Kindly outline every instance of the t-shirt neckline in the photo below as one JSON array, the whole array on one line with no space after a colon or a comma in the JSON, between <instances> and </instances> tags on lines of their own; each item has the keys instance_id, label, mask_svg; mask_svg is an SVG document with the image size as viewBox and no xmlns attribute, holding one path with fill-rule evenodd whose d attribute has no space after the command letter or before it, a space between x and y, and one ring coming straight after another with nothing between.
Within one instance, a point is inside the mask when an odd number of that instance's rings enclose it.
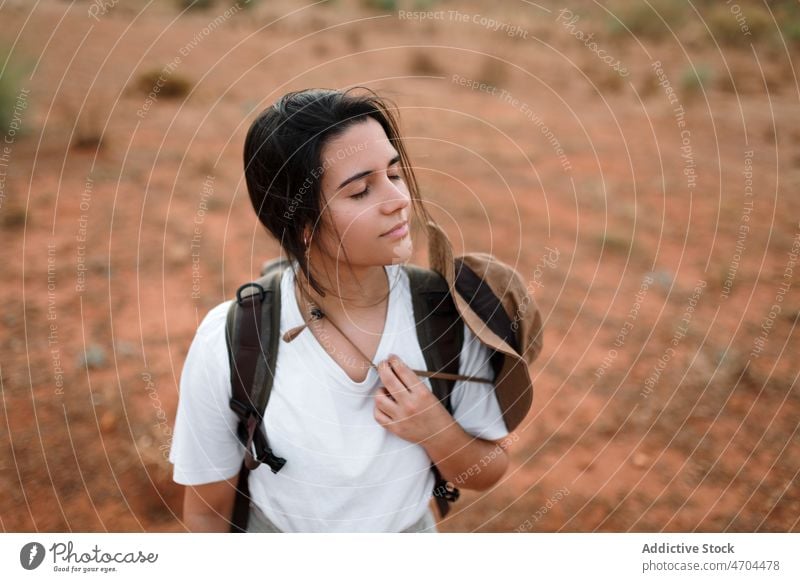
<instances>
[{"instance_id":1,"label":"t-shirt neckline","mask_svg":"<svg viewBox=\"0 0 800 582\"><path fill-rule=\"evenodd\" d=\"M362 382L356 382L349 376L338 362L328 353L324 347L309 329L305 329L295 340L302 342L302 348L313 351L324 365L335 374L337 383L343 384L357 390L366 388L373 383L377 370L371 367ZM399 292L398 285L400 281L396 270L391 268L398 265L383 265L388 280L389 292L387 311L384 325L373 363L379 362L385 358L385 353L393 331L396 327L397 296ZM288 295L289 299L284 299L282 303L289 306L289 327L300 325L304 322L294 291L294 269L299 268L295 260L289 268L289 276L284 278L287 284L282 290L284 298Z\"/></svg>"}]
</instances>

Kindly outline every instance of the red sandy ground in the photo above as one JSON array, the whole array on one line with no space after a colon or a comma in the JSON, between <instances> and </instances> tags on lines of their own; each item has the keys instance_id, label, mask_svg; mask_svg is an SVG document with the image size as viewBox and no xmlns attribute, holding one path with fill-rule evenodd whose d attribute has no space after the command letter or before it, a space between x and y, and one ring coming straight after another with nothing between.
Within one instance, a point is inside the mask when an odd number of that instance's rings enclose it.
<instances>
[{"instance_id":1,"label":"red sandy ground","mask_svg":"<svg viewBox=\"0 0 800 582\"><path fill-rule=\"evenodd\" d=\"M88 3L41 2L29 19L27 3L5 2L0 19L4 40L19 38L13 54L29 56L35 66L21 130L13 144L2 206L2 389L0 525L4 531L180 531L181 494L166 460L182 362L198 322L211 307L229 296L279 250L257 225L242 182L241 147L250 119L283 92L304 87L367 84L397 101L424 195L459 249L487 251L516 266L527 280L541 282L533 294L546 320L545 350L533 366L536 400L513 448L513 464L503 482L485 494L465 491L441 531L800 531L798 349L797 268L759 358L749 356L780 287L800 218L800 138L797 81L786 48L774 43L717 48L696 21L677 32L681 41L609 37L600 22L587 16L578 23L630 69L623 81L555 20L557 5L548 13L520 3L489 11L483 4L458 3L461 13L490 15L528 30L528 38L513 38L474 23L405 21L347 3L303 11L266 26L295 7L286 2L268 3L230 17L183 58L175 74L194 83L188 98L159 97L142 118L136 115L148 95L136 86L142 71L164 67L223 10L193 11L178 18L173 2L161 2L138 16L135 2L116 7L96 22L87 16ZM652 67L659 59L684 108L696 170L696 187L686 182L678 122ZM728 298L723 297L745 203L744 151L753 149L754 203L742 256ZM214 175L213 194L201 225L200 299L192 299L192 235L205 177ZM687 330L648 397L641 391L669 346L699 280L706 281ZM597 377L649 271L656 272L631 331L601 378ZM690 61L713 71L704 91L691 91L681 82ZM517 104L454 83L453 74L506 89ZM565 169L549 141L521 106L523 102L554 132L570 165ZM86 290L76 292L80 231L85 226ZM104 358L89 369L80 360L90 346L104 349ZM102 137L102 148L69 146L76 136ZM558 250L558 261L537 271L546 246ZM56 385L55 356L63 369L63 390ZM424 239L416 233L416 248L424 265ZM80 207L89 174L92 192Z\"/></svg>"}]
</instances>

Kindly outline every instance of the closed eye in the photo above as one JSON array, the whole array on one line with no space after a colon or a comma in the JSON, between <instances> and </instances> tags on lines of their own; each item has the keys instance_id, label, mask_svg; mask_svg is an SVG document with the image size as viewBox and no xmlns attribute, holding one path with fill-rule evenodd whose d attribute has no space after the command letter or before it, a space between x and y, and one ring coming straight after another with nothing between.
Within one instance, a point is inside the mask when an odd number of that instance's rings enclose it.
<instances>
[{"instance_id":1,"label":"closed eye","mask_svg":"<svg viewBox=\"0 0 800 582\"><path fill-rule=\"evenodd\" d=\"M349 197L356 200L360 199L364 197L369 193L370 189L369 185L367 185L364 190ZM395 181L402 181L403 179L402 175L392 175L388 178Z\"/></svg>"}]
</instances>

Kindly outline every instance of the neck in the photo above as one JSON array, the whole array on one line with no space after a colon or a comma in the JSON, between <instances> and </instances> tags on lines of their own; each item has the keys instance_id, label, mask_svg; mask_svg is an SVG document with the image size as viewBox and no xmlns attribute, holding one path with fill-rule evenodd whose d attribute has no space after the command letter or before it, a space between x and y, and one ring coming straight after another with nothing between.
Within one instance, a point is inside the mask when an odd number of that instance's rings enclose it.
<instances>
[{"instance_id":1,"label":"neck","mask_svg":"<svg viewBox=\"0 0 800 582\"><path fill-rule=\"evenodd\" d=\"M351 313L359 311L366 311L384 306L389 292L389 285L384 266L350 266L335 263L322 268L316 268L312 258L311 270L315 278L327 292L324 297L318 294L310 285L302 271L297 274L296 286L302 286L303 304L312 301L326 314Z\"/></svg>"}]
</instances>

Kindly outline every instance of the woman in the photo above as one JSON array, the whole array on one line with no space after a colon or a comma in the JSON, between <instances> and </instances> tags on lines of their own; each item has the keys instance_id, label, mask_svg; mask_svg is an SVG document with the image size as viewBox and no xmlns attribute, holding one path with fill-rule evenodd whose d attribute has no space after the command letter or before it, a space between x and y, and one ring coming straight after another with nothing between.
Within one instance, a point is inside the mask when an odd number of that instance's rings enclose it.
<instances>
[{"instance_id":1,"label":"woman","mask_svg":"<svg viewBox=\"0 0 800 582\"><path fill-rule=\"evenodd\" d=\"M292 261L282 277L280 334L294 338L280 343L272 393L264 420L271 448L289 461L278 474L263 465L249 475L252 508L248 531L319 532L388 532L437 531L430 503L434 480L430 465L434 461L442 475L462 488L485 490L502 478L508 462L504 447L508 432L490 383L457 381L454 387L452 417L431 392L430 382L411 371L427 368L417 340L408 277L401 267L412 255L411 227L414 220L428 220L396 119L383 100L371 91L309 90L289 93L258 116L248 132L244 148L245 178L255 213ZM191 531L228 531L238 472L245 453L236 436L236 417L227 404L232 389L224 334L229 300L212 309L200 324L184 365L170 461L174 464L174 481L186 486L183 520ZM465 326L459 373L491 380L490 352Z\"/></svg>"}]
</instances>

